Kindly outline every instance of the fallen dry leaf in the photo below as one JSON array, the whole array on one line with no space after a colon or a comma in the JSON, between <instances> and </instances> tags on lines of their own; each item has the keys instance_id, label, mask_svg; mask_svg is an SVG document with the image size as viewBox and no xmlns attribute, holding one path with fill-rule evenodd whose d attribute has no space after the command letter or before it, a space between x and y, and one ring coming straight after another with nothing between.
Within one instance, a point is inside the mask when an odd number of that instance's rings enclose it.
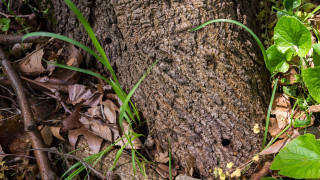
<instances>
[{"instance_id":1,"label":"fallen dry leaf","mask_svg":"<svg viewBox=\"0 0 320 180\"><path fill-rule=\"evenodd\" d=\"M64 141L66 140L61 136L59 132L60 132L61 127L45 126L43 129L43 126L38 126L38 129L42 131L40 131L41 136L43 139L45 144L49 146L51 145L53 139L52 136L53 135L57 138L61 140L65 140Z\"/></svg>"},{"instance_id":2,"label":"fallen dry leaf","mask_svg":"<svg viewBox=\"0 0 320 180\"><path fill-rule=\"evenodd\" d=\"M169 161L168 152L162 153L161 151L157 150L149 150L150 153L153 157L154 155L154 161L156 162L163 163L167 163Z\"/></svg>"},{"instance_id":3,"label":"fallen dry leaf","mask_svg":"<svg viewBox=\"0 0 320 180\"><path fill-rule=\"evenodd\" d=\"M52 136L51 128L48 126L43 126L45 127L41 126L38 126L38 129L42 131L40 131L41 136L44 141L45 144L49 146L50 146L53 139Z\"/></svg>"},{"instance_id":4,"label":"fallen dry leaf","mask_svg":"<svg viewBox=\"0 0 320 180\"><path fill-rule=\"evenodd\" d=\"M61 140L66 141L60 134L60 131L61 127L57 127L51 126L51 131L53 135L57 138Z\"/></svg>"},{"instance_id":5,"label":"fallen dry leaf","mask_svg":"<svg viewBox=\"0 0 320 180\"><path fill-rule=\"evenodd\" d=\"M87 100L88 98L92 96L92 93L90 89L89 90L85 90L85 86L84 85L76 84L74 85L69 86L69 98L71 102L71 104L75 105L82 102L83 101Z\"/></svg>"},{"instance_id":6,"label":"fallen dry leaf","mask_svg":"<svg viewBox=\"0 0 320 180\"><path fill-rule=\"evenodd\" d=\"M28 57L23 59L17 66L18 69L21 74L28 76L37 76L42 73L48 71L43 67L42 62L42 58L44 54L44 53L43 49L41 49L36 52Z\"/></svg>"},{"instance_id":7,"label":"fallen dry leaf","mask_svg":"<svg viewBox=\"0 0 320 180\"><path fill-rule=\"evenodd\" d=\"M272 137L275 137L283 130L279 128L278 123L276 118L270 118L269 121L269 126L268 131Z\"/></svg>"},{"instance_id":8,"label":"fallen dry leaf","mask_svg":"<svg viewBox=\"0 0 320 180\"><path fill-rule=\"evenodd\" d=\"M61 127L61 132L65 132L71 129L75 128L79 128L81 126L81 122L79 120L79 113L82 105L79 105L75 111L66 119L63 122L64 127L62 129Z\"/></svg>"},{"instance_id":9,"label":"fallen dry leaf","mask_svg":"<svg viewBox=\"0 0 320 180\"><path fill-rule=\"evenodd\" d=\"M281 78L285 78L289 80L290 82L290 84L294 84L296 82L294 82L296 79L294 75L298 73L296 71L295 69L290 67L291 68L287 71L289 72L283 73L281 73L282 76L281 77L278 81L278 85L280 86L287 85L286 83L282 83L281 80Z\"/></svg>"},{"instance_id":10,"label":"fallen dry leaf","mask_svg":"<svg viewBox=\"0 0 320 180\"><path fill-rule=\"evenodd\" d=\"M104 113L106 117L109 122L115 124L116 122L116 110L119 114L120 113L120 109L110 100L106 100L106 101L100 103L102 106L103 104Z\"/></svg>"},{"instance_id":11,"label":"fallen dry leaf","mask_svg":"<svg viewBox=\"0 0 320 180\"><path fill-rule=\"evenodd\" d=\"M320 105L313 105L309 107L309 112L320 112Z\"/></svg>"},{"instance_id":12,"label":"fallen dry leaf","mask_svg":"<svg viewBox=\"0 0 320 180\"><path fill-rule=\"evenodd\" d=\"M278 127L279 129L283 129L285 127L290 123L288 122L291 108L291 105L288 97L283 94L279 93L276 93L275 95L275 99L272 105L272 109L271 114L273 114L275 115L277 119Z\"/></svg>"},{"instance_id":13,"label":"fallen dry leaf","mask_svg":"<svg viewBox=\"0 0 320 180\"><path fill-rule=\"evenodd\" d=\"M35 81L40 82L49 83L61 85L72 85L76 84L79 80L80 78L80 74L74 78L67 81L65 81L56 77L52 77L44 76L36 78Z\"/></svg>"},{"instance_id":14,"label":"fallen dry leaf","mask_svg":"<svg viewBox=\"0 0 320 180\"><path fill-rule=\"evenodd\" d=\"M103 139L99 137L91 132L89 132L83 125L82 127L78 129L70 130L69 131L68 135L69 141L73 148L75 148L76 143L79 135L84 135L85 139L86 139L89 146L93 153L98 153L100 150L101 144L103 140Z\"/></svg>"},{"instance_id":15,"label":"fallen dry leaf","mask_svg":"<svg viewBox=\"0 0 320 180\"><path fill-rule=\"evenodd\" d=\"M108 126L100 125L95 119L91 118L81 117L80 121L85 127L86 128L92 132L96 135L102 138L111 142L113 142L113 136L111 131L109 127Z\"/></svg>"},{"instance_id":16,"label":"fallen dry leaf","mask_svg":"<svg viewBox=\"0 0 320 180\"><path fill-rule=\"evenodd\" d=\"M296 130L295 129L292 136L291 134L291 137L290 139L290 137L289 138L286 134L286 137L281 140L276 141L276 142L266 149L264 150L260 153L259 153L260 155L273 154L277 153L291 141L291 139L294 139L300 135L300 133Z\"/></svg>"},{"instance_id":17,"label":"fallen dry leaf","mask_svg":"<svg viewBox=\"0 0 320 180\"><path fill-rule=\"evenodd\" d=\"M96 107L102 99L103 96L104 95L99 92L92 93L90 89L86 90L84 85L74 84L76 85L70 85L69 88L69 98L72 104L75 105L84 101L83 105L91 107Z\"/></svg>"},{"instance_id":18,"label":"fallen dry leaf","mask_svg":"<svg viewBox=\"0 0 320 180\"><path fill-rule=\"evenodd\" d=\"M66 46L66 51L70 53L70 55L68 58L68 62L67 60L66 65L75 67L79 67L79 66L83 60L83 58L81 54L81 51L76 48L75 47L74 45L69 43L67 47ZM59 71L52 74L52 76L58 77L59 78L65 81L72 79L76 76L77 72L77 71L67 69L63 69Z\"/></svg>"}]
</instances>

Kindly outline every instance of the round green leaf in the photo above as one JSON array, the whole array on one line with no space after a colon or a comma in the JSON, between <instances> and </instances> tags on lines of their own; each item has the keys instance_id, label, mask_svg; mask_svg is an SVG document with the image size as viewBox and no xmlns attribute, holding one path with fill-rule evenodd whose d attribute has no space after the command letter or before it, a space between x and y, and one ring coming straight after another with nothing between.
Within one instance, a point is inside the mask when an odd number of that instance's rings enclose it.
<instances>
[{"instance_id":1,"label":"round green leaf","mask_svg":"<svg viewBox=\"0 0 320 180\"><path fill-rule=\"evenodd\" d=\"M293 46L297 46L298 48L298 54L301 58L302 57L306 56L311 47L311 34L307 28L298 20L296 18L287 16L282 16L279 20L275 28L274 35L275 44L280 51L284 53L290 48Z\"/></svg>"},{"instance_id":2,"label":"round green leaf","mask_svg":"<svg viewBox=\"0 0 320 180\"><path fill-rule=\"evenodd\" d=\"M272 46L268 48L266 52L268 57L268 59L270 63L271 68L271 72L276 72L274 71L281 72L285 73L289 68L289 64L286 62L290 60L291 60L292 56L293 56L293 52L291 48L289 49L284 53L280 52L275 45L272 45Z\"/></svg>"},{"instance_id":3,"label":"round green leaf","mask_svg":"<svg viewBox=\"0 0 320 180\"><path fill-rule=\"evenodd\" d=\"M283 5L284 3L284 6L287 11L291 11L295 8L300 6L301 4L301 0L284 0Z\"/></svg>"},{"instance_id":4,"label":"round green leaf","mask_svg":"<svg viewBox=\"0 0 320 180\"><path fill-rule=\"evenodd\" d=\"M315 67L318 66L320 66L320 43L317 43L312 45L313 51L313 62Z\"/></svg>"},{"instance_id":5,"label":"round green leaf","mask_svg":"<svg viewBox=\"0 0 320 180\"><path fill-rule=\"evenodd\" d=\"M320 143L316 140L314 135L310 134L305 134L307 135L299 136L293 140L284 147L278 154L275 158L272 164L270 169L275 170L280 170L279 174L294 178L300 179L311 178L320 178Z\"/></svg>"},{"instance_id":6,"label":"round green leaf","mask_svg":"<svg viewBox=\"0 0 320 180\"><path fill-rule=\"evenodd\" d=\"M305 83L307 87L309 92L314 99L315 100L320 103L320 66L313 68L309 68L302 71L302 74L303 80Z\"/></svg>"},{"instance_id":7,"label":"round green leaf","mask_svg":"<svg viewBox=\"0 0 320 180\"><path fill-rule=\"evenodd\" d=\"M10 19L2 18L0 20L0 25L2 26L1 29L3 31L7 31L9 29Z\"/></svg>"}]
</instances>

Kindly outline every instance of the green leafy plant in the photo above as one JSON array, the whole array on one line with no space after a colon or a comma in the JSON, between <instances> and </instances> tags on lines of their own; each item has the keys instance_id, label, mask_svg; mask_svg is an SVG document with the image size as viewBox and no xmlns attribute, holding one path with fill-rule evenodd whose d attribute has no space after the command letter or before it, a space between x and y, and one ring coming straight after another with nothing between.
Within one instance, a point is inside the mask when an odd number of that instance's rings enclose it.
<instances>
[{"instance_id":1,"label":"green leafy plant","mask_svg":"<svg viewBox=\"0 0 320 180\"><path fill-rule=\"evenodd\" d=\"M8 31L10 22L10 19L5 18L1 18L0 21L0 26L2 31Z\"/></svg>"},{"instance_id":2,"label":"green leafy plant","mask_svg":"<svg viewBox=\"0 0 320 180\"><path fill-rule=\"evenodd\" d=\"M281 150L275 158L271 166L271 170L280 170L279 173L280 174L290 177L302 179L303 178L319 178L320 172L319 174L320 164L320 143L315 139L314 135L310 134L305 134L307 135L299 136L288 144L288 145Z\"/></svg>"},{"instance_id":3,"label":"green leafy plant","mask_svg":"<svg viewBox=\"0 0 320 180\"><path fill-rule=\"evenodd\" d=\"M143 135L141 134L137 134L131 131L133 123L140 123L140 118L137 109L131 101L130 99L133 94L147 74L158 61L155 62L142 77L133 88L128 95L124 92L111 66L105 53L97 39L91 27L87 21L81 13L73 3L69 0L64 0L69 7L75 14L85 28L94 45L98 52L98 54L86 46L74 40L64 36L52 33L44 32L36 32L30 33L24 36L23 40L29 37L36 36L44 36L56 38L73 44L83 49L92 55L97 59L111 72L112 78L108 79L105 77L91 71L79 68L67 66L62 64L53 64L58 67L77 71L98 77L102 79L107 82L111 86L118 96L123 103L123 104L120 108L119 124L122 130L123 135L127 139L127 143L123 147L119 149L115 159L114 165L112 166L110 170L113 170L124 149L127 145L131 145L133 147L132 141L137 138ZM146 175L144 165L147 161L136 149L132 149L132 163L135 175L136 171L136 163L146 179ZM120 139L103 151L88 157L83 160L94 166L101 157L110 150L111 147L121 139ZM77 168L77 170L65 179L71 179L86 168L79 162L74 165L66 172L61 176L64 177L72 169ZM125 132L122 124L124 117L129 125L129 131ZM144 159L143 164L141 164L137 155ZM47 63L51 62L46 61ZM130 110L133 109L133 112ZM131 106L130 108L129 103Z\"/></svg>"}]
</instances>

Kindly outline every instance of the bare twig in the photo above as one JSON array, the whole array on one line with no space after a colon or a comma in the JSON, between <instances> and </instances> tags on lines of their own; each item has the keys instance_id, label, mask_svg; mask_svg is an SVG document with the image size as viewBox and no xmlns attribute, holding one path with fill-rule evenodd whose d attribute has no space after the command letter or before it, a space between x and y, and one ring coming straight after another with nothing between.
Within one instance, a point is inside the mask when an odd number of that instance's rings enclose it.
<instances>
[{"instance_id":1,"label":"bare twig","mask_svg":"<svg viewBox=\"0 0 320 180\"><path fill-rule=\"evenodd\" d=\"M50 92L53 88L54 89L62 93L63 94L68 94L68 86L66 85L62 85L50 83L45 83L37 82L37 84L32 83L37 81L28 81L31 82L28 87L28 85L25 83L23 83L24 86L28 88L29 86L32 88L38 90L48 90L49 87L50 91L49 89ZM0 76L0 85L5 86L10 86L11 84L8 78L6 77ZM38 85L41 84L41 86ZM24 80L23 82L25 82Z\"/></svg>"},{"instance_id":2,"label":"bare twig","mask_svg":"<svg viewBox=\"0 0 320 180\"><path fill-rule=\"evenodd\" d=\"M15 154L2 154L0 153L1 156L16 156L29 158L33 159L37 159L34 157L25 155Z\"/></svg>"},{"instance_id":3,"label":"bare twig","mask_svg":"<svg viewBox=\"0 0 320 180\"><path fill-rule=\"evenodd\" d=\"M5 54L5 53L0 46L0 62L3 69L5 73L8 77L15 92L19 103L20 109L22 113L24 122L24 126L27 133L31 142L33 148L43 148L44 144L36 125L33 119L33 115L30 106L29 102L25 93L24 88L20 79L17 73L13 68L10 61ZM56 179L56 174L52 171L51 166L46 153L42 151L35 151L34 153L37 159L37 163L41 174L41 179L47 180Z\"/></svg>"},{"instance_id":4,"label":"bare twig","mask_svg":"<svg viewBox=\"0 0 320 180\"><path fill-rule=\"evenodd\" d=\"M15 17L12 15L10 15L0 12L0 15L2 15L6 17L7 18ZM16 15L16 17L24 18L32 16L30 15Z\"/></svg>"},{"instance_id":5,"label":"bare twig","mask_svg":"<svg viewBox=\"0 0 320 180\"><path fill-rule=\"evenodd\" d=\"M259 172L255 174L252 180L259 180L266 176L270 173L270 169L272 162L265 162L264 166L262 168Z\"/></svg>"},{"instance_id":6,"label":"bare twig","mask_svg":"<svg viewBox=\"0 0 320 180\"><path fill-rule=\"evenodd\" d=\"M19 107L13 99L2 95L0 95L0 97L10 100L13 104L15 104L16 107Z\"/></svg>"},{"instance_id":7,"label":"bare twig","mask_svg":"<svg viewBox=\"0 0 320 180\"><path fill-rule=\"evenodd\" d=\"M64 109L65 111L66 112L70 114L71 114L73 113L69 110L61 99L61 98L47 92L42 92L45 94L58 100Z\"/></svg>"},{"instance_id":8,"label":"bare twig","mask_svg":"<svg viewBox=\"0 0 320 180\"><path fill-rule=\"evenodd\" d=\"M10 35L0 34L0 44L6 44L4 45L12 44L21 43L22 39L24 35ZM26 43L42 43L46 42L51 38L40 36L33 36L35 37L30 37L25 39L23 42Z\"/></svg>"},{"instance_id":9,"label":"bare twig","mask_svg":"<svg viewBox=\"0 0 320 180\"><path fill-rule=\"evenodd\" d=\"M102 179L106 179L106 177L101 173L95 169L88 163L81 158L77 156L69 154L65 154L60 152L54 147L50 148L46 148L34 149L30 149L33 150L48 151L46 152L57 154L63 157L68 159L72 159L76 160L80 162L94 173L100 178Z\"/></svg>"}]
</instances>

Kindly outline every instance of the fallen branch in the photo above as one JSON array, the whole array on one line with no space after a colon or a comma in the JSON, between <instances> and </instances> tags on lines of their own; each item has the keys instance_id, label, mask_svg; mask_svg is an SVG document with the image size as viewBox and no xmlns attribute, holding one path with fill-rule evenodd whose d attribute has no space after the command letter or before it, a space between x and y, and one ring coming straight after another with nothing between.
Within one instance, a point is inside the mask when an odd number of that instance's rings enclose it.
<instances>
[{"instance_id":1,"label":"fallen branch","mask_svg":"<svg viewBox=\"0 0 320 180\"><path fill-rule=\"evenodd\" d=\"M34 121L32 111L21 81L17 73L13 68L10 61L5 54L1 46L0 48L0 63L12 86L16 93L20 108L21 112L22 112L25 130L27 133L31 142L33 148L37 149L39 148L43 148L44 144L37 127ZM34 153L37 159L37 163L41 174L41 179L46 180L57 179L56 174L52 171L50 162L46 153L42 151L35 151Z\"/></svg>"},{"instance_id":2,"label":"fallen branch","mask_svg":"<svg viewBox=\"0 0 320 180\"><path fill-rule=\"evenodd\" d=\"M272 162L265 162L265 163L261 170L257 173L256 173L252 179L253 180L259 180L263 178L269 174L270 173L270 169Z\"/></svg>"},{"instance_id":3,"label":"fallen branch","mask_svg":"<svg viewBox=\"0 0 320 180\"><path fill-rule=\"evenodd\" d=\"M24 35L10 35L0 34L0 44L6 44L4 45L12 44L21 43ZM42 36L33 36L35 37L30 37L25 39L23 42L24 43L42 43L47 42L50 38Z\"/></svg>"}]
</instances>

